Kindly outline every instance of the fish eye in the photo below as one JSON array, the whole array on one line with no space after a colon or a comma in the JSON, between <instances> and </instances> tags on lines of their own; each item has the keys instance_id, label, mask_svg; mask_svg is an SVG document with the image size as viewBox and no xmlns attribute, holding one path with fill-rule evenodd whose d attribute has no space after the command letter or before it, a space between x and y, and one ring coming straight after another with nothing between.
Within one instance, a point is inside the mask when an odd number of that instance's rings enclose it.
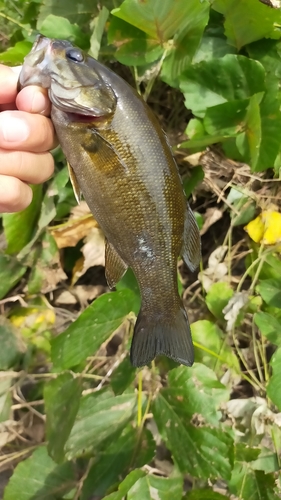
<instances>
[{"instance_id":1,"label":"fish eye","mask_svg":"<svg viewBox=\"0 0 281 500\"><path fill-rule=\"evenodd\" d=\"M67 58L75 62L83 62L84 60L84 56L82 52L78 49L74 48L69 48L71 49L67 49L65 53Z\"/></svg>"}]
</instances>

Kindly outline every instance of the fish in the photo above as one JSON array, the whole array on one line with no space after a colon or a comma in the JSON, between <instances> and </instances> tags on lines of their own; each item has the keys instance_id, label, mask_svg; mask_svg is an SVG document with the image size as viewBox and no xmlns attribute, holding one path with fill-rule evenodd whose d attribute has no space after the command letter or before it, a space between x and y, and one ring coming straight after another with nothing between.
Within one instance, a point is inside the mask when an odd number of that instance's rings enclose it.
<instances>
[{"instance_id":1,"label":"fish","mask_svg":"<svg viewBox=\"0 0 281 500\"><path fill-rule=\"evenodd\" d=\"M194 349L187 314L178 291L177 276L177 262L180 255L193 273L199 265L201 257L200 233L193 213L185 197L181 180L173 153L166 136L151 109L137 92L125 81L106 66L66 40L51 39L39 34L30 52L25 58L19 78L19 89L29 85L38 85L47 89L51 105L51 117L60 145L69 165L70 177L78 201L82 194L105 236L105 274L110 289L114 288L130 266L139 284L141 300L140 310L136 320L130 351L131 364L136 367L147 365L158 355L164 355L183 365L192 366L194 359Z\"/></svg>"}]
</instances>

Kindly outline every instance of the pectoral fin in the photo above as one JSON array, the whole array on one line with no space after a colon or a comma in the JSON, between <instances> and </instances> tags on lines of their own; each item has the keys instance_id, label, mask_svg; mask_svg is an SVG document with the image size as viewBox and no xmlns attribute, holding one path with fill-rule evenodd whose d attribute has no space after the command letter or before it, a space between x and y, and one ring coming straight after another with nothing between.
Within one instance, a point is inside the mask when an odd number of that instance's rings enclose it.
<instances>
[{"instance_id":1,"label":"pectoral fin","mask_svg":"<svg viewBox=\"0 0 281 500\"><path fill-rule=\"evenodd\" d=\"M184 237L184 243L182 252L182 256L189 269L193 272L198 268L201 258L201 242L199 230L198 226L191 208L187 204L187 209L185 218Z\"/></svg>"},{"instance_id":2,"label":"pectoral fin","mask_svg":"<svg viewBox=\"0 0 281 500\"><path fill-rule=\"evenodd\" d=\"M114 248L106 239L105 246L105 274L108 285L112 289L116 284L123 276L128 268L127 264L123 261Z\"/></svg>"},{"instance_id":3,"label":"pectoral fin","mask_svg":"<svg viewBox=\"0 0 281 500\"><path fill-rule=\"evenodd\" d=\"M68 169L69 173L70 180L73 188L74 194L78 204L80 204L81 199L82 195L76 176L73 169L69 163L67 162Z\"/></svg>"}]
</instances>

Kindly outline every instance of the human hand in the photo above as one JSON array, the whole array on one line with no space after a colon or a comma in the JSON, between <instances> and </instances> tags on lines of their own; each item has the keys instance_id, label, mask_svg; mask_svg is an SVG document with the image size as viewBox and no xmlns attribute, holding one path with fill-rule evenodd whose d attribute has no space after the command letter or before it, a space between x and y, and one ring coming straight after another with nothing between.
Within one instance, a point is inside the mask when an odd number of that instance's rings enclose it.
<instances>
[{"instance_id":1,"label":"human hand","mask_svg":"<svg viewBox=\"0 0 281 500\"><path fill-rule=\"evenodd\" d=\"M48 117L50 113L50 103L45 90L39 87L31 86L24 88L17 95L17 80L21 68L10 68L0 64L0 212L14 212L22 210L32 202L32 191L28 183L37 184L42 183L53 174L54 164L52 156L48 151L55 146L55 135L52 123Z\"/></svg>"}]
</instances>

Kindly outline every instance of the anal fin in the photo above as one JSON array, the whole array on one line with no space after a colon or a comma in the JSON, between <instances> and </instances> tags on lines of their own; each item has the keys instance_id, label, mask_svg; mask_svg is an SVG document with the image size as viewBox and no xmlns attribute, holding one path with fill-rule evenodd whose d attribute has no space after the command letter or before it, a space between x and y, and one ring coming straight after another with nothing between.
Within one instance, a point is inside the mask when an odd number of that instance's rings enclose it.
<instances>
[{"instance_id":1,"label":"anal fin","mask_svg":"<svg viewBox=\"0 0 281 500\"><path fill-rule=\"evenodd\" d=\"M110 242L106 239L105 246L105 274L108 285L112 289L116 284L123 276L128 268L127 264L123 261Z\"/></svg>"},{"instance_id":2,"label":"anal fin","mask_svg":"<svg viewBox=\"0 0 281 500\"><path fill-rule=\"evenodd\" d=\"M71 183L73 188L74 194L78 204L80 204L81 199L82 195L77 179L73 169L69 163L67 161L68 170Z\"/></svg>"},{"instance_id":3,"label":"anal fin","mask_svg":"<svg viewBox=\"0 0 281 500\"><path fill-rule=\"evenodd\" d=\"M193 272L197 269L200 263L201 257L201 241L199 229L196 220L192 211L188 203L185 217L184 236L184 242L182 252L182 256L189 269Z\"/></svg>"}]
</instances>

